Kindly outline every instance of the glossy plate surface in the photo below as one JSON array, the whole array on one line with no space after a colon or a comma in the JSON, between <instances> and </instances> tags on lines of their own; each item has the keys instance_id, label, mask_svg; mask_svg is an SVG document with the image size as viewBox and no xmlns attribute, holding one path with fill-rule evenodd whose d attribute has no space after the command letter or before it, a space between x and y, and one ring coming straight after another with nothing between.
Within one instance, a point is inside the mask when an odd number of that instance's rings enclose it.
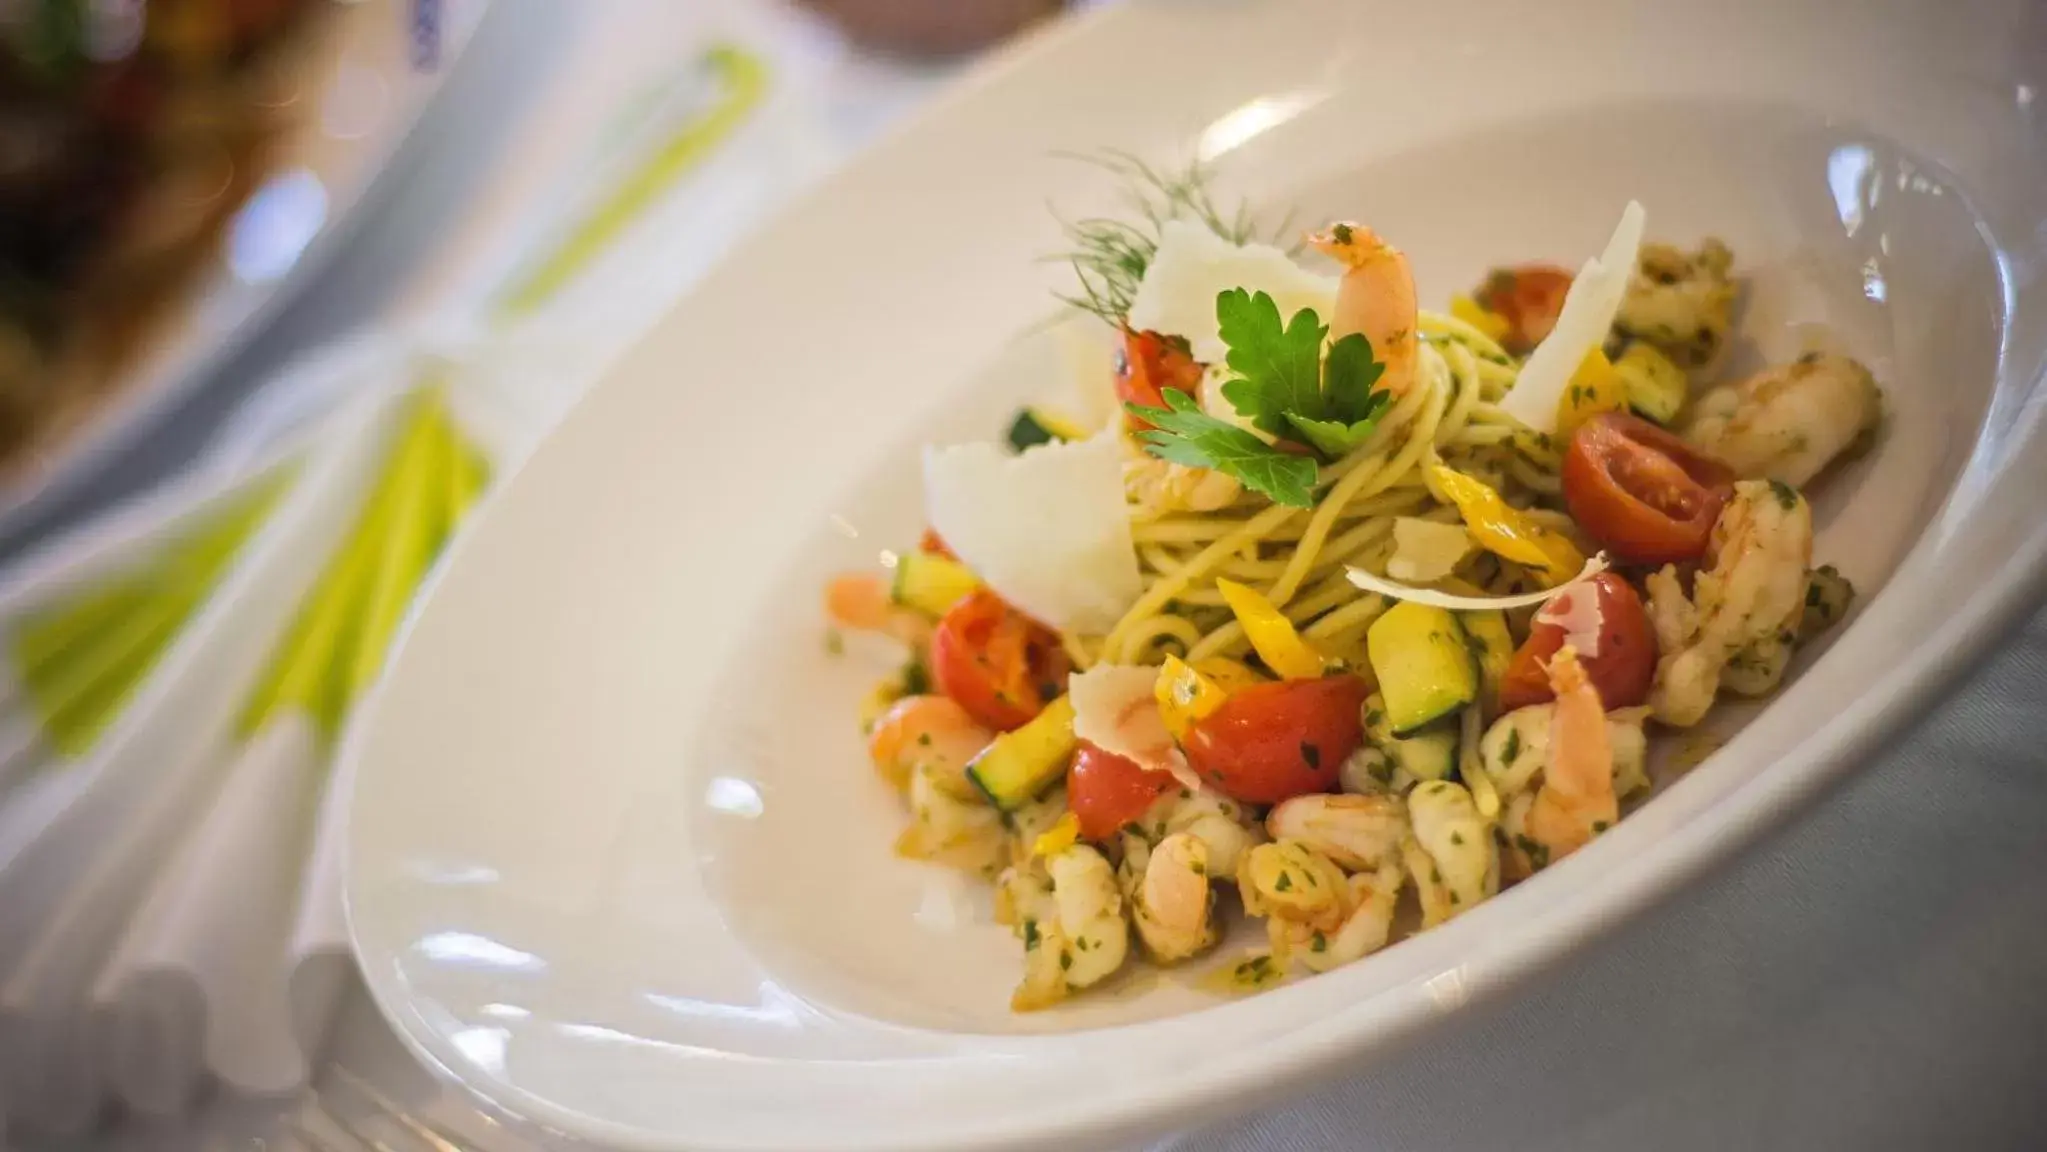
<instances>
[{"instance_id":1,"label":"glossy plate surface","mask_svg":"<svg viewBox=\"0 0 2047 1152\"><path fill-rule=\"evenodd\" d=\"M2047 25L2020 0L1940 9L1792 2L1738 17L1697 5L1601 21L1601 5L1141 3L1101 11L1015 50L743 247L571 416L458 546L346 755L358 773L348 877L352 930L374 994L410 1044L505 1110L603 1142L656 1149L940 1149L1107 1145L1264 1102L1340 1065L1359 1070L1479 994L1513 994L1577 945L1738 849L1924 708L2038 591L2047 531L2042 367L2047 345L2047 152L2036 95L2047 78ZM1109 206L1101 175L1051 154L1105 145L1169 160L1198 151L1263 212L1363 218L1411 252L1424 300L1438 302L1502 260L1582 260L1630 196L1647 204L1654 237L1724 236L1752 278L1743 356L1780 360L1823 338L1870 361L1890 395L1887 439L1818 494L1819 554L1854 578L1864 595L1854 619L1767 708L1730 716L1730 742L1581 854L1451 923L1354 966L1244 1000L1217 1000L1187 976L1139 977L1112 994L1027 1018L1007 1013L1016 946L972 890L888 853L902 815L863 759L852 713L876 666L826 654L815 604L821 578L915 537L917 444L988 436L1020 399L1061 388L1055 342L1032 331L1060 274L1036 259L1060 246L1045 200L1075 214Z\"/></svg>"},{"instance_id":2,"label":"glossy plate surface","mask_svg":"<svg viewBox=\"0 0 2047 1152\"><path fill-rule=\"evenodd\" d=\"M110 381L65 408L38 438L0 468L0 532L18 521L34 503L83 478L121 449L157 415L203 383L310 279L372 201L372 190L466 46L488 7L487 0L325 0L312 38L282 51L272 98L291 125L262 161L262 174L176 295L140 318L141 340ZM218 195L244 182L227 180ZM210 211L202 201L189 210Z\"/></svg>"}]
</instances>

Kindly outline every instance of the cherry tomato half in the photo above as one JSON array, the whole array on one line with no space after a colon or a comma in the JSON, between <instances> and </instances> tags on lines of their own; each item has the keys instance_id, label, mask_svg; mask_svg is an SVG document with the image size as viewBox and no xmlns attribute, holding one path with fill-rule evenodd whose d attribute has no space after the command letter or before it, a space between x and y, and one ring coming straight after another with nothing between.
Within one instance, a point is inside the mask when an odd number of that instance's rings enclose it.
<instances>
[{"instance_id":1,"label":"cherry tomato half","mask_svg":"<svg viewBox=\"0 0 2047 1152\"><path fill-rule=\"evenodd\" d=\"M1159 797L1180 786L1170 773L1146 769L1133 760L1104 751L1089 743L1081 742L1069 767L1067 778L1067 804L1078 820L1081 837L1093 841L1105 841L1126 825L1141 818Z\"/></svg>"},{"instance_id":2,"label":"cherry tomato half","mask_svg":"<svg viewBox=\"0 0 2047 1152\"><path fill-rule=\"evenodd\" d=\"M1611 412L1586 421L1573 436L1561 468L1563 494L1572 518L1590 535L1625 562L1650 565L1694 561L1702 555L1735 476L1725 465L1697 451L1677 436L1640 418Z\"/></svg>"},{"instance_id":3,"label":"cherry tomato half","mask_svg":"<svg viewBox=\"0 0 2047 1152\"><path fill-rule=\"evenodd\" d=\"M1609 570L1592 578L1601 620L1596 656L1581 654L1581 664L1607 710L1629 707L1648 701L1657 659L1656 643L1641 597L1622 576ZM1565 628L1538 615L1527 641L1515 652L1500 685L1500 707L1504 712L1555 699L1547 677L1547 665L1564 644ZM1575 589L1565 595L1584 595L1583 590Z\"/></svg>"},{"instance_id":4,"label":"cherry tomato half","mask_svg":"<svg viewBox=\"0 0 2047 1152\"><path fill-rule=\"evenodd\" d=\"M1501 343L1508 352L1518 356L1527 354L1548 335L1553 328L1573 280L1573 273L1552 265L1532 264L1493 270L1475 295L1475 302L1509 322L1509 331Z\"/></svg>"},{"instance_id":5,"label":"cherry tomato half","mask_svg":"<svg viewBox=\"0 0 2047 1152\"><path fill-rule=\"evenodd\" d=\"M939 691L959 704L980 724L1001 731L1015 730L1037 715L1049 701L1062 693L1071 664L1056 635L1006 604L999 596L984 587L963 598L940 619L931 641L932 674Z\"/></svg>"},{"instance_id":6,"label":"cherry tomato half","mask_svg":"<svg viewBox=\"0 0 2047 1152\"><path fill-rule=\"evenodd\" d=\"M1365 680L1349 675L1260 684L1233 692L1220 707L1193 725L1182 745L1197 775L1234 799L1251 803L1272 804L1296 795L1328 791L1336 785L1340 765L1362 744L1361 706L1370 689Z\"/></svg>"},{"instance_id":7,"label":"cherry tomato half","mask_svg":"<svg viewBox=\"0 0 2047 1152\"><path fill-rule=\"evenodd\" d=\"M1177 389L1198 400L1203 371L1184 344L1155 332L1135 332L1125 329L1116 364L1116 392L1123 403L1158 408L1166 407L1163 393L1167 389ZM1152 427L1149 423L1126 413L1132 427L1140 431Z\"/></svg>"}]
</instances>

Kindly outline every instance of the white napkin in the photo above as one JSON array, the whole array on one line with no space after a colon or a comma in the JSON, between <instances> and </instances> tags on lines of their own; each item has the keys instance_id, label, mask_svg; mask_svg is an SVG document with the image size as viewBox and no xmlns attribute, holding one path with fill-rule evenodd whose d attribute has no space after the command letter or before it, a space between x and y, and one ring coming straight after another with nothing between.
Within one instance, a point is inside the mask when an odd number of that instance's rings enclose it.
<instances>
[{"instance_id":1,"label":"white napkin","mask_svg":"<svg viewBox=\"0 0 2047 1152\"><path fill-rule=\"evenodd\" d=\"M293 1032L284 967L277 962L290 936L314 805L319 801L326 753L309 717L287 712L243 744L205 813L186 830L182 842L152 886L94 990L105 1069L117 1095L133 1109L158 1114L181 1114L209 1071L231 1088L255 1095L277 1095L304 1086L311 1062Z\"/></svg>"},{"instance_id":2,"label":"white napkin","mask_svg":"<svg viewBox=\"0 0 2047 1152\"><path fill-rule=\"evenodd\" d=\"M299 889L297 909L284 959L292 1028L303 1051L323 1051L332 1023L354 970L342 900L342 857L348 796L352 786L353 769L345 763L329 771Z\"/></svg>"},{"instance_id":3,"label":"white napkin","mask_svg":"<svg viewBox=\"0 0 2047 1152\"><path fill-rule=\"evenodd\" d=\"M84 763L65 771L82 777L76 789L49 810L0 861L0 1050L12 1055L0 1073L0 1098L16 1120L60 1134L78 1132L96 1116L100 1093L96 1062L125 1067L129 1058L93 1050L88 992L188 817L208 801L233 748L231 727L253 679L327 556L327 549L357 505L391 425L391 404L363 404L309 459L287 497Z\"/></svg>"}]
</instances>

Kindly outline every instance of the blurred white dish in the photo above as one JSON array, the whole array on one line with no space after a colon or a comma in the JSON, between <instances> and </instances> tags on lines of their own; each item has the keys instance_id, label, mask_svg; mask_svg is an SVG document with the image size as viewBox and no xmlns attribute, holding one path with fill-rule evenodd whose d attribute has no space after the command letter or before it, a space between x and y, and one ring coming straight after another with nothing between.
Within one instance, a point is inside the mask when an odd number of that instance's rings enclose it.
<instances>
[{"instance_id":1,"label":"blurred white dish","mask_svg":"<svg viewBox=\"0 0 2047 1152\"><path fill-rule=\"evenodd\" d=\"M262 160L263 176L227 221L208 256L176 292L140 317L141 343L90 396L65 404L56 421L0 470L0 533L20 521L31 507L100 469L164 412L216 373L312 277L376 200L372 193L488 11L488 0L323 0L313 41L290 52L295 65L285 107L295 124Z\"/></svg>"},{"instance_id":2,"label":"blurred white dish","mask_svg":"<svg viewBox=\"0 0 2047 1152\"><path fill-rule=\"evenodd\" d=\"M1697 5L1602 21L1600 5L1248 3L1132 5L1100 12L1015 51L735 254L583 405L497 497L435 585L391 677L345 749L360 771L347 868L351 929L373 992L410 1046L505 1110L622 1147L813 1150L1092 1147L1201 1122L1393 1054L1402 1037L1480 996L1504 992L1750 841L1926 706L2038 593L2047 541L2041 366L2047 350L2047 168L2034 103L2047 78L2041 15L2022 0L1941 9L1800 2L1735 16ZM1100 146L1216 159L1226 188L1265 207L1364 218L1415 256L1423 300L1439 300L1503 258L1579 259L1630 196L1648 204L1659 237L1725 236L1754 278L1745 330L1781 358L1817 323L1875 367L1893 403L1886 443L1820 500L1820 546L1870 597L1853 624L1724 749L1579 855L1444 927L1337 972L1229 1003L1175 983L1025 1018L1007 1012L1014 943L932 869L886 855L895 803L865 767L851 721L865 671L825 656L813 592L823 575L915 534L917 442L988 435L1017 400L1051 381L1055 352L1044 339L1012 340L1044 314L1059 237L1042 204L1085 212L1109 194L1099 174L1050 154Z\"/></svg>"}]
</instances>

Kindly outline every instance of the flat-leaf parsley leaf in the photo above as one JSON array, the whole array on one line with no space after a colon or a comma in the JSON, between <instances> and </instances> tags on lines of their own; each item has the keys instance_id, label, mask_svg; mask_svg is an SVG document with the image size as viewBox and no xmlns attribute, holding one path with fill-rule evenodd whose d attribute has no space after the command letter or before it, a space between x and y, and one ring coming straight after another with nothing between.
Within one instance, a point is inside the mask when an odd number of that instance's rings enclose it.
<instances>
[{"instance_id":1,"label":"flat-leaf parsley leaf","mask_svg":"<svg viewBox=\"0 0 2047 1152\"><path fill-rule=\"evenodd\" d=\"M1250 293L1239 287L1218 293L1216 305L1219 333L1229 349L1225 361L1238 377L1223 384L1223 394L1239 413L1251 419L1259 429L1273 435L1287 435L1287 413L1318 420L1326 415L1321 383L1323 342L1328 331L1312 309L1302 309L1284 326L1275 300L1267 292Z\"/></svg>"},{"instance_id":2,"label":"flat-leaf parsley leaf","mask_svg":"<svg viewBox=\"0 0 2047 1152\"><path fill-rule=\"evenodd\" d=\"M1246 430L1204 412L1186 391L1164 389L1165 409L1126 404L1128 410L1154 427L1139 434L1151 454L1174 463L1223 471L1277 503L1297 507L1311 507L1318 470L1315 460L1281 451Z\"/></svg>"}]
</instances>

